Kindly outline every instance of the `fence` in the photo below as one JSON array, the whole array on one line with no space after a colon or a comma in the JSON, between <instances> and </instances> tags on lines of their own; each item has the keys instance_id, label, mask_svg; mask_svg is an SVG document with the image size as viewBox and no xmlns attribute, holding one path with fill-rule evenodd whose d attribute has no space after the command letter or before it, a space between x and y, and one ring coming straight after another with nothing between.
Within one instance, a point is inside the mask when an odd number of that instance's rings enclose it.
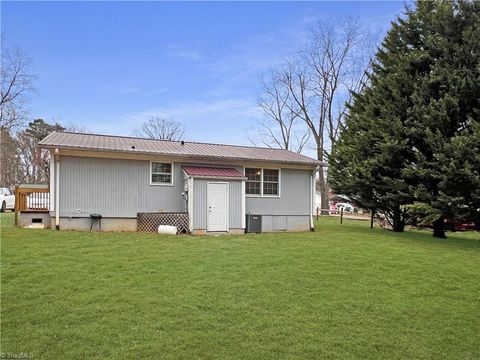
<instances>
[{"instance_id":1,"label":"fence","mask_svg":"<svg viewBox=\"0 0 480 360\"><path fill-rule=\"evenodd\" d=\"M319 216L335 216L340 217L340 224L343 224L344 214L348 219L361 220L370 220L370 227L373 228L375 212L371 211L368 213L364 213L360 214L352 211L344 211L343 207L338 210L326 209L322 209L317 206L315 216L317 221L319 218ZM382 223L378 217L379 225L382 226ZM367 215L368 216L364 216L364 214Z\"/></svg>"},{"instance_id":2,"label":"fence","mask_svg":"<svg viewBox=\"0 0 480 360\"><path fill-rule=\"evenodd\" d=\"M315 215L317 220L318 220L319 216L324 215L331 215L340 214L341 212L340 210L324 209L322 209L318 207L316 207L316 213Z\"/></svg>"}]
</instances>

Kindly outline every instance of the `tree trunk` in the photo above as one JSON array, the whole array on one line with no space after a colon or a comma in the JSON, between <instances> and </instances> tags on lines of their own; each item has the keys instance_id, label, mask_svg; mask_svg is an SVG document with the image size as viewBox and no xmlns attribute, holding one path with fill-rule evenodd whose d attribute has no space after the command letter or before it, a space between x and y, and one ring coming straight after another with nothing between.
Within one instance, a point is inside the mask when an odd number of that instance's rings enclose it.
<instances>
[{"instance_id":1,"label":"tree trunk","mask_svg":"<svg viewBox=\"0 0 480 360\"><path fill-rule=\"evenodd\" d=\"M324 209L329 209L329 189L327 181L326 181L323 167L320 167L322 168L318 171L319 177L319 183L321 202L321 208ZM323 211L322 209L322 215L327 215L330 213L327 211Z\"/></svg>"},{"instance_id":2,"label":"tree trunk","mask_svg":"<svg viewBox=\"0 0 480 360\"><path fill-rule=\"evenodd\" d=\"M474 230L479 231L480 231L480 217L475 217L473 220L474 226Z\"/></svg>"},{"instance_id":3,"label":"tree trunk","mask_svg":"<svg viewBox=\"0 0 480 360\"><path fill-rule=\"evenodd\" d=\"M404 230L405 224L401 221L394 221L392 230L395 232L403 232Z\"/></svg>"},{"instance_id":4,"label":"tree trunk","mask_svg":"<svg viewBox=\"0 0 480 360\"><path fill-rule=\"evenodd\" d=\"M327 209L329 209L329 199L328 195L329 191L328 192L328 187L324 187L326 188L321 192L321 198L322 208ZM324 215L329 215L329 211L327 210L321 212ZM324 203L325 205L325 206L323 205Z\"/></svg>"},{"instance_id":5,"label":"tree trunk","mask_svg":"<svg viewBox=\"0 0 480 360\"><path fill-rule=\"evenodd\" d=\"M392 226L392 230L395 232L403 232L405 227L405 220L402 215L402 212L400 208L396 209L395 209L393 213L393 217L392 222L393 222Z\"/></svg>"},{"instance_id":6,"label":"tree trunk","mask_svg":"<svg viewBox=\"0 0 480 360\"><path fill-rule=\"evenodd\" d=\"M329 188L325 172L325 167L321 165L318 173L319 179L318 177L320 191L321 203L321 209L329 209ZM317 158L319 161L323 161L323 142L321 139L317 139ZM326 210L321 212L323 216L324 215L329 215L329 211Z\"/></svg>"},{"instance_id":7,"label":"tree trunk","mask_svg":"<svg viewBox=\"0 0 480 360\"><path fill-rule=\"evenodd\" d=\"M479 231L480 231L480 220L476 220L475 222L474 220L474 230Z\"/></svg>"},{"instance_id":8,"label":"tree trunk","mask_svg":"<svg viewBox=\"0 0 480 360\"><path fill-rule=\"evenodd\" d=\"M445 218L441 217L440 218L434 221L433 224L433 236L437 238L441 238L445 239L446 238L445 231L445 226L444 219Z\"/></svg>"}]
</instances>

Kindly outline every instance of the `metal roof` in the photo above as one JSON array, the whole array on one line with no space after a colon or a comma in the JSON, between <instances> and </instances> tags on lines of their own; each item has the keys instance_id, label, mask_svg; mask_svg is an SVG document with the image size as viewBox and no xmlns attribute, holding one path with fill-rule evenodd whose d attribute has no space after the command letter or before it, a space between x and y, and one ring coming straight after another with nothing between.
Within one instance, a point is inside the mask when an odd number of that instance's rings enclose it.
<instances>
[{"instance_id":1,"label":"metal roof","mask_svg":"<svg viewBox=\"0 0 480 360\"><path fill-rule=\"evenodd\" d=\"M182 157L213 159L227 159L260 161L312 165L321 165L321 162L312 158L286 150L245 146L216 144L184 141L169 141L121 136L117 136L93 134L84 134L64 132L53 132L38 143L41 148L67 148L71 149L109 151L133 153L163 155Z\"/></svg>"},{"instance_id":2,"label":"metal roof","mask_svg":"<svg viewBox=\"0 0 480 360\"><path fill-rule=\"evenodd\" d=\"M232 168L209 167L193 166L183 166L184 171L190 176L213 177L221 177L238 178L242 178L245 176L241 172L236 169Z\"/></svg>"},{"instance_id":3,"label":"metal roof","mask_svg":"<svg viewBox=\"0 0 480 360\"><path fill-rule=\"evenodd\" d=\"M47 184L33 184L23 183L19 185L18 184L18 188L22 188L37 189L48 189L49 187L49 185Z\"/></svg>"}]
</instances>

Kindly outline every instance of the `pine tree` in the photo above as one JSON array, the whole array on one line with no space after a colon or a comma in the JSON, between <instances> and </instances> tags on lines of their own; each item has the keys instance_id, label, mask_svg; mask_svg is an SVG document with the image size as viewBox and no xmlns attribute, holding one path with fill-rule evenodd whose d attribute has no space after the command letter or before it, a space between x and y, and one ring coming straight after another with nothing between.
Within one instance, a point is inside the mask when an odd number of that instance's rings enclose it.
<instances>
[{"instance_id":1,"label":"pine tree","mask_svg":"<svg viewBox=\"0 0 480 360\"><path fill-rule=\"evenodd\" d=\"M329 171L331 186L335 192L345 194L353 198L360 206L384 213L394 231L403 231L406 219L406 205L414 202L411 185L404 179L414 164L415 154L405 124L409 116L408 109L411 105L411 97L420 65L415 66L415 55L410 47L410 42L405 40L414 36L414 25L403 19L398 19L386 36L373 64L368 84L363 92L355 95L346 120L346 126L332 152Z\"/></svg>"},{"instance_id":2,"label":"pine tree","mask_svg":"<svg viewBox=\"0 0 480 360\"><path fill-rule=\"evenodd\" d=\"M434 223L434 236L444 237L443 219L456 217L478 221L479 193L478 124L480 120L480 47L480 13L479 2L419 2L414 10L407 9L404 17L394 22L374 60L370 81L362 93L355 95L353 103L350 107L345 129L333 151L330 167L330 180L334 191L351 196L362 206L383 211L392 224L394 230L401 231L405 222L406 205L418 200L426 203L439 214Z\"/></svg>"},{"instance_id":3,"label":"pine tree","mask_svg":"<svg viewBox=\"0 0 480 360\"><path fill-rule=\"evenodd\" d=\"M477 141L480 116L480 2L452 2L428 3L420 2L414 15L418 20L418 32L422 34L422 47L427 54L428 71L424 75L415 85L412 97L411 118L406 124L411 130L410 135L418 151L415 171L411 175L417 185L415 191L416 198L420 201L428 203L432 208L439 210L440 216L434 222L434 237L445 237L444 218L470 221L478 218L480 206L478 199L480 168L478 160L479 147Z\"/></svg>"},{"instance_id":4,"label":"pine tree","mask_svg":"<svg viewBox=\"0 0 480 360\"><path fill-rule=\"evenodd\" d=\"M442 176L437 188L439 192L432 206L441 210L444 217L447 213L451 217L459 221L474 222L476 230L480 230L480 122L477 121L472 127L471 131L462 131L461 134L454 137L444 147L444 151L438 154L442 165L440 169Z\"/></svg>"}]
</instances>

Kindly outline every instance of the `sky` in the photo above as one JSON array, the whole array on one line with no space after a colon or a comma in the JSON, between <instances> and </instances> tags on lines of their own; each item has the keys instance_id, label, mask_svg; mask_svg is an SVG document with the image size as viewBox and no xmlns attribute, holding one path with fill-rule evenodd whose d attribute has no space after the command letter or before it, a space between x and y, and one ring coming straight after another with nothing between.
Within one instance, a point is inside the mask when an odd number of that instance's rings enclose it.
<instances>
[{"instance_id":1,"label":"sky","mask_svg":"<svg viewBox=\"0 0 480 360\"><path fill-rule=\"evenodd\" d=\"M2 46L22 47L33 60L36 78L34 94L29 99L29 117L72 124L94 133L122 135L129 135L151 116L158 116L182 122L186 129L185 140L249 145L248 131L262 115L257 106L261 90L261 77L291 54L304 46L310 28L323 18L346 16L358 17L373 33L384 34L391 21L403 11L403 2L204 2L16 2L2 1L1 8Z\"/></svg>"}]
</instances>

